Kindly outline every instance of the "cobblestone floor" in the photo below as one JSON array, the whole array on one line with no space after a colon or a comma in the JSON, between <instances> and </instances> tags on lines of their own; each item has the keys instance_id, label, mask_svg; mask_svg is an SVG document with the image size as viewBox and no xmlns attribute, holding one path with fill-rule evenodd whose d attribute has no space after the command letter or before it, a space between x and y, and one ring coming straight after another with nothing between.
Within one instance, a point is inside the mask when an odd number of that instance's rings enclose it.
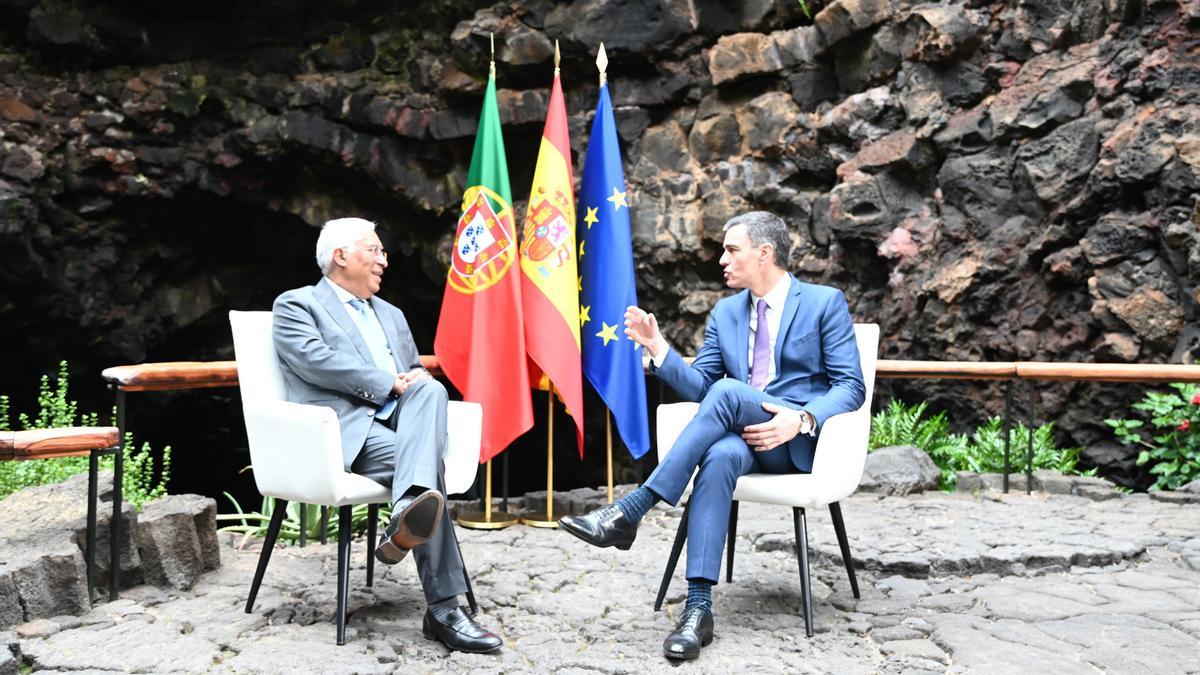
<instances>
[{"instance_id":1,"label":"cobblestone floor","mask_svg":"<svg viewBox=\"0 0 1200 675\"><path fill-rule=\"evenodd\" d=\"M4 638L33 670L107 672L542 672L617 673L700 672L898 673L903 672L1200 673L1200 505L1164 503L1141 495L1096 502L1072 496L977 496L937 494L903 497L857 495L842 503L852 548L860 562L861 600L852 598L827 512L810 514L816 635L805 638L790 515L785 508L746 504L741 509L734 581L715 588L716 640L696 662L673 666L661 656L661 643L681 607L685 584L677 577L663 612L652 611L652 602L681 510L657 508L648 517L631 552L593 549L559 531L521 527L489 532L459 530L481 606L480 621L503 635L507 646L493 655L454 654L420 636L422 600L412 563L380 570L374 588L364 587L366 545L354 545L347 646L334 646L334 545L276 550L253 615L241 613L257 554L255 545L239 551L225 538L222 567L186 593L138 587L85 616L30 623Z\"/></svg>"}]
</instances>

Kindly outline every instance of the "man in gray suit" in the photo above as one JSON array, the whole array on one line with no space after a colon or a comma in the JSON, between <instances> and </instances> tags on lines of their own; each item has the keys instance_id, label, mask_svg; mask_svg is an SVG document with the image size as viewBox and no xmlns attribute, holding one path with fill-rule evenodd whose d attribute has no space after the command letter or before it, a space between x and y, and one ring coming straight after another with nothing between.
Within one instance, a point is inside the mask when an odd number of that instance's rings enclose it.
<instances>
[{"instance_id":1,"label":"man in gray suit","mask_svg":"<svg viewBox=\"0 0 1200 675\"><path fill-rule=\"evenodd\" d=\"M324 277L315 285L288 291L277 297L273 309L273 339L281 361L289 401L333 408L340 422L345 469L392 488L393 516L374 555L385 564L397 564L412 549L427 601L422 633L456 650L481 653L499 649L503 640L480 626L459 604L458 595L467 591L464 567L452 526L438 527L445 518L443 458L447 443L447 392L422 366L403 312L376 296L388 261L373 223L354 217L325 222L317 242L316 259Z\"/></svg>"}]
</instances>

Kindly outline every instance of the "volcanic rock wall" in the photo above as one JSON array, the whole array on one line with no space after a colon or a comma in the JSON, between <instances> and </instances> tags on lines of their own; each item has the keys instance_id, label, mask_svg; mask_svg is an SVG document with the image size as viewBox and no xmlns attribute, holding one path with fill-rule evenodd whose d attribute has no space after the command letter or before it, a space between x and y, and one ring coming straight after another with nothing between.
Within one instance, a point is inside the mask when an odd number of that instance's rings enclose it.
<instances>
[{"instance_id":1,"label":"volcanic rock wall","mask_svg":"<svg viewBox=\"0 0 1200 675\"><path fill-rule=\"evenodd\" d=\"M314 281L313 228L328 217L355 214L377 220L394 255L382 293L410 312L421 350L429 351L488 62L488 33L496 33L499 97L516 197L528 190L558 39L577 167L582 160L597 89L595 50L604 41L630 189L640 296L684 352L698 345L707 309L724 293L718 264L722 222L746 208L775 210L794 227L793 269L801 278L845 288L856 319L881 323L883 358L993 360L1020 359L1191 363L1200 340L1196 320L1200 256L1200 1L1076 0L916 3L905 0L843 0L815 5L813 20L788 0L608 0L413 3L417 9L363 0L322 3L124 3L82 0L0 0L0 315L11 359L0 368L0 381L11 390L64 356L90 381L103 366L144 360L231 358L225 310L266 307L279 290ZM1109 441L1100 419L1123 412L1141 390L1088 384L1037 387L1037 415L1059 422L1061 441L1088 445L1088 457L1128 484L1141 480L1128 452ZM933 401L965 425L1002 409L1001 388L911 381L880 386L881 395Z\"/></svg>"}]
</instances>

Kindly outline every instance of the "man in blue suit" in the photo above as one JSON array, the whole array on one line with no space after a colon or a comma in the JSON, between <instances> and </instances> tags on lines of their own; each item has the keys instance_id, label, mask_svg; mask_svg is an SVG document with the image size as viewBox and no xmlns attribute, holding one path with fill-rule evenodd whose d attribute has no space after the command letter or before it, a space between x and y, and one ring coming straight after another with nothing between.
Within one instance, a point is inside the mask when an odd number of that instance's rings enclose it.
<instances>
[{"instance_id":1,"label":"man in blue suit","mask_svg":"<svg viewBox=\"0 0 1200 675\"><path fill-rule=\"evenodd\" d=\"M562 518L562 529L596 546L629 549L641 519L658 500L676 505L697 468L687 532L687 576L689 587L685 610L664 644L664 655L673 659L694 659L713 638L711 588L718 578L736 479L748 473L790 473L811 471L817 434L828 417L860 408L866 392L851 318L843 292L830 287L800 282L786 271L791 242L784 221L768 212L749 212L727 221L721 262L728 287L744 290L718 302L710 315L702 346L690 366L664 341L653 315L631 306L625 314L625 335L646 349L652 360L651 371L687 399L700 402L700 409L647 482L616 503L583 516Z\"/></svg>"}]
</instances>

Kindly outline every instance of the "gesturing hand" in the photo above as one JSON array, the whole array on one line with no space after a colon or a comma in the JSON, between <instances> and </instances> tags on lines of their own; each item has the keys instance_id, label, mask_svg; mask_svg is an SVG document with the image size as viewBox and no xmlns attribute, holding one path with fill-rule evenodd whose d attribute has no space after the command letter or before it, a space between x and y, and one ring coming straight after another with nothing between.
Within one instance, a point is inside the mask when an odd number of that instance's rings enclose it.
<instances>
[{"instance_id":1,"label":"gesturing hand","mask_svg":"<svg viewBox=\"0 0 1200 675\"><path fill-rule=\"evenodd\" d=\"M769 402L763 402L762 407L767 411L775 415L772 419L762 423L746 426L743 431L742 438L753 451L767 451L789 441L799 433L804 413Z\"/></svg>"},{"instance_id":2,"label":"gesturing hand","mask_svg":"<svg viewBox=\"0 0 1200 675\"><path fill-rule=\"evenodd\" d=\"M658 325L655 316L635 306L629 306L624 315L625 334L633 341L650 351L652 355L657 353L655 347L661 338Z\"/></svg>"}]
</instances>

